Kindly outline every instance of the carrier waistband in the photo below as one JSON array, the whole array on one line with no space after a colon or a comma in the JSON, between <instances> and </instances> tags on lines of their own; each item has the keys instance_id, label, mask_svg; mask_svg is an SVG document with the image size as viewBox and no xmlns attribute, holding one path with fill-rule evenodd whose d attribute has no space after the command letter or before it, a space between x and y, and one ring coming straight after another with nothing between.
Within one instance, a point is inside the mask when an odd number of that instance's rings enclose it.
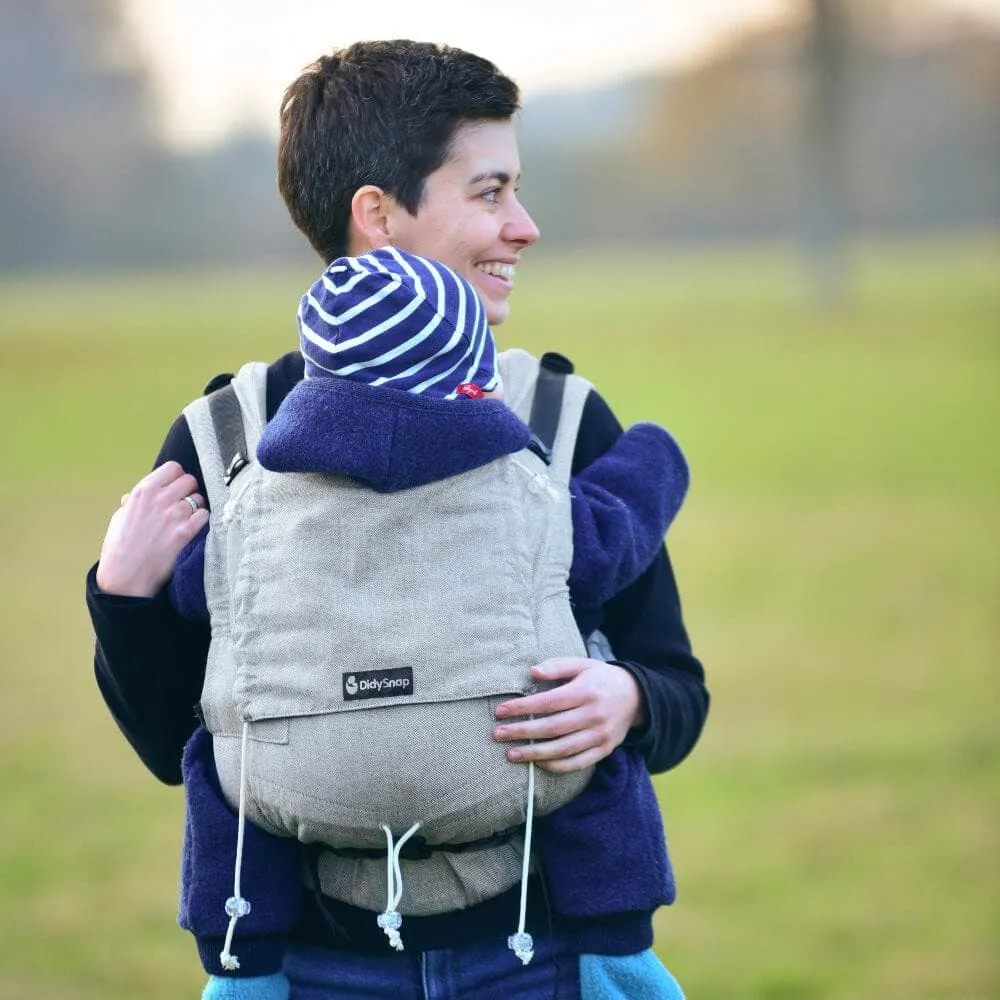
<instances>
[{"instance_id":1,"label":"carrier waistband","mask_svg":"<svg viewBox=\"0 0 1000 1000\"><path fill-rule=\"evenodd\" d=\"M410 836L399 851L399 857L404 860L426 860L436 852L453 853L462 853L480 851L506 843L525 829L521 824L506 829L495 834L469 842L456 844L428 844L424 838L418 834ZM316 843L308 846L317 855L328 852L340 857L377 859L385 856L386 852L385 848L365 848L333 847L323 844Z\"/></svg>"}]
</instances>

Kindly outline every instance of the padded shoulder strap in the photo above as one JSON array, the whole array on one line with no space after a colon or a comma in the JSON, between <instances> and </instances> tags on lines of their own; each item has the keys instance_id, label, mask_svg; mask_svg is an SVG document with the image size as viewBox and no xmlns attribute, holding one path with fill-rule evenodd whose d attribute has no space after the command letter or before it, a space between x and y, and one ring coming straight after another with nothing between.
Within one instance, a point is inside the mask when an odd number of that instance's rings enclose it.
<instances>
[{"instance_id":1,"label":"padded shoulder strap","mask_svg":"<svg viewBox=\"0 0 1000 1000\"><path fill-rule=\"evenodd\" d=\"M578 430L586 399L593 387L590 382L572 373L572 364L560 355L548 354L543 356L544 363L521 349L511 349L500 354L498 359L504 386L504 401L534 432L552 452L551 473L557 481L569 483Z\"/></svg>"},{"instance_id":2,"label":"padded shoulder strap","mask_svg":"<svg viewBox=\"0 0 1000 1000\"><path fill-rule=\"evenodd\" d=\"M547 352L540 359L533 400L528 424L535 436L550 455L553 449L560 421L563 397L565 389L566 376L573 373L573 366L570 360L555 352Z\"/></svg>"},{"instance_id":3,"label":"padded shoulder strap","mask_svg":"<svg viewBox=\"0 0 1000 1000\"><path fill-rule=\"evenodd\" d=\"M501 353L499 360L505 391L504 400L522 419L526 419L533 432L553 454L553 465L559 464L558 472L569 482L576 440L584 406L592 385L573 373L572 363L560 354L546 353L540 361L523 351L517 349ZM598 629L585 638L588 657L608 662L614 660L614 652L607 637Z\"/></svg>"},{"instance_id":4,"label":"padded shoulder strap","mask_svg":"<svg viewBox=\"0 0 1000 1000\"><path fill-rule=\"evenodd\" d=\"M240 402L232 382L208 396L209 409L214 427L219 455L225 465L227 456L231 456L225 469L224 482L228 486L235 472L247 462L248 451Z\"/></svg>"},{"instance_id":5,"label":"padded shoulder strap","mask_svg":"<svg viewBox=\"0 0 1000 1000\"><path fill-rule=\"evenodd\" d=\"M190 403L183 411L199 457L210 509L220 513L225 502L228 481L227 470L242 457L243 465L252 458L266 421L266 398L267 364L260 362L245 364L230 383Z\"/></svg>"},{"instance_id":6,"label":"padded shoulder strap","mask_svg":"<svg viewBox=\"0 0 1000 1000\"><path fill-rule=\"evenodd\" d=\"M258 443L267 421L266 391L267 385L267 365L260 362L251 362L241 368L232 382L232 386L239 401L242 414L246 449L245 457L249 460L255 456Z\"/></svg>"}]
</instances>

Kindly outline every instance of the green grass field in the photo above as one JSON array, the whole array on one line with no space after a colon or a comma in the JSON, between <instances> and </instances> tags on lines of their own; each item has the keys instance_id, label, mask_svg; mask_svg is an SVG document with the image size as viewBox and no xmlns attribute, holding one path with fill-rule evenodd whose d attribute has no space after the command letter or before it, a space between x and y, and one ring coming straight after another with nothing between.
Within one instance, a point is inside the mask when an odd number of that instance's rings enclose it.
<instances>
[{"instance_id":1,"label":"green grass field","mask_svg":"<svg viewBox=\"0 0 1000 1000\"><path fill-rule=\"evenodd\" d=\"M599 387L623 420L658 419L678 435L693 467L693 489L669 540L694 646L706 665L714 703L705 736L688 762L657 781L680 887L678 902L657 917L657 949L694 1000L986 1000L1000 996L998 646L1000 450L1000 243L986 240L864 249L856 260L854 303L840 317L818 317L805 308L794 260L777 252L679 256L542 258L523 266L502 344L564 351ZM146 470L170 421L213 373L295 347L294 306L311 272L247 278L206 275L0 283L0 608L0 1000L172 1000L199 995L202 978L191 943L174 923L182 799L145 772L111 722L93 680L83 580L121 493Z\"/></svg>"}]
</instances>

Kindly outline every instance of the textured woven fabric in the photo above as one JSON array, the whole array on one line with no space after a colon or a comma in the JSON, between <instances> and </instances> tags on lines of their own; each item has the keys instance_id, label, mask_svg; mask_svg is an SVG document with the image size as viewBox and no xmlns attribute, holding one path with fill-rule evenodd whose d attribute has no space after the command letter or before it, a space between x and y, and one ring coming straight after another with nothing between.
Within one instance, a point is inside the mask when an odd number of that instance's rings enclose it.
<instances>
[{"instance_id":1,"label":"textured woven fabric","mask_svg":"<svg viewBox=\"0 0 1000 1000\"><path fill-rule=\"evenodd\" d=\"M503 698L534 690L529 667L551 656L585 654L569 605L566 581L573 549L567 481L575 431L588 385L581 380L567 396L575 414L551 468L526 449L460 476L395 493L377 494L349 480L314 474L272 474L255 464L239 475L221 514L215 514L206 552L206 580L214 631L202 707L215 744L220 781L231 804L238 798L241 723L250 719L248 818L268 831L341 847L384 847L383 822L398 835L419 820L427 844L460 844L485 837L524 821L526 768L507 761L504 747L491 739L495 705ZM520 878L521 844L518 839L477 853L435 852L430 858L404 862L403 913L426 914L459 909L506 890ZM319 868L324 893L375 911L385 906L386 862L325 855ZM540 771L536 783L536 811L543 816L580 793L591 772L559 776Z\"/></svg>"},{"instance_id":2,"label":"textured woven fabric","mask_svg":"<svg viewBox=\"0 0 1000 1000\"><path fill-rule=\"evenodd\" d=\"M300 346L305 362L306 379L328 374L441 398L454 399L459 385L472 384L487 392L498 387L495 343L478 295L467 281L445 265L386 246L358 257L338 257L301 299L298 314Z\"/></svg>"}]
</instances>

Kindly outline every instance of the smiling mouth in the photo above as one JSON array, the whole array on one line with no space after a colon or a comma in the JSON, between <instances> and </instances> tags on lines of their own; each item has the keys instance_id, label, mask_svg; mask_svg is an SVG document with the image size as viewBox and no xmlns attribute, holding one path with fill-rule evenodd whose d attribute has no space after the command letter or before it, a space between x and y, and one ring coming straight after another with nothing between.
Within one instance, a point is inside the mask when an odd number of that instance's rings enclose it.
<instances>
[{"instance_id":1,"label":"smiling mouth","mask_svg":"<svg viewBox=\"0 0 1000 1000\"><path fill-rule=\"evenodd\" d=\"M491 276L498 277L513 283L515 273L515 265L506 263L494 262L486 262L475 264L476 268Z\"/></svg>"}]
</instances>

